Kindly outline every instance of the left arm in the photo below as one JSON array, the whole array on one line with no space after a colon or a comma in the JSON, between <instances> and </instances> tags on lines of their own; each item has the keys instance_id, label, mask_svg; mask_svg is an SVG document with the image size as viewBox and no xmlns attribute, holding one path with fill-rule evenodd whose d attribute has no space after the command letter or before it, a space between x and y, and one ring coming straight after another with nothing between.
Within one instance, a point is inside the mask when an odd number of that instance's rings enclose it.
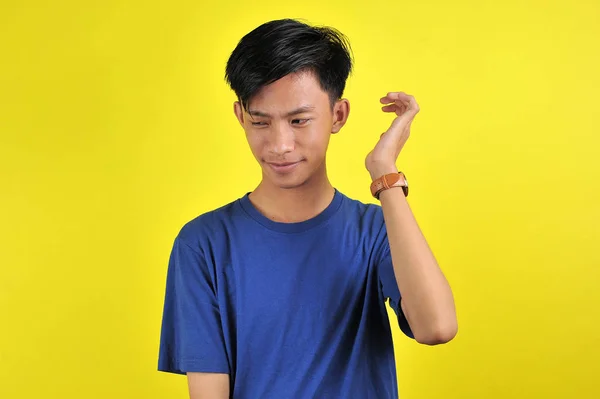
<instances>
[{"instance_id":1,"label":"left arm","mask_svg":"<svg viewBox=\"0 0 600 399\"><path fill-rule=\"evenodd\" d=\"M416 221L402 190L398 188L383 190L380 196L390 249L395 277L402 297L401 306L417 342L430 345L449 342L457 334L457 321L452 291ZM419 109L413 97L402 93L388 93L381 101L385 112L395 112L397 116L388 131L382 135L374 150L368 154L365 164L373 180L385 174L398 172L395 165L398 156L410 133L410 126Z\"/></svg>"},{"instance_id":2,"label":"left arm","mask_svg":"<svg viewBox=\"0 0 600 399\"><path fill-rule=\"evenodd\" d=\"M448 342L457 334L457 324L453 296L451 289L444 275L440 269L411 211L407 201L401 189L396 188L383 191L380 196L388 237L395 277L402 296L401 306L416 340L420 343L432 345Z\"/></svg>"}]
</instances>

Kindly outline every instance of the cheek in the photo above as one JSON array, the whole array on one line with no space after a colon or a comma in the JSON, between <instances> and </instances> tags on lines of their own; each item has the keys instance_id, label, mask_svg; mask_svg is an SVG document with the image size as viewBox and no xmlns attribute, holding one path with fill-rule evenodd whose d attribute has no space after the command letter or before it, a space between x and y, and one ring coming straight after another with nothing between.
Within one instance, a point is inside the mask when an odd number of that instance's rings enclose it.
<instances>
[{"instance_id":1,"label":"cheek","mask_svg":"<svg viewBox=\"0 0 600 399\"><path fill-rule=\"evenodd\" d=\"M328 147L331 135L330 130L328 125L321 125L311 133L311 145L314 149L320 153L325 153Z\"/></svg>"},{"instance_id":2,"label":"cheek","mask_svg":"<svg viewBox=\"0 0 600 399\"><path fill-rule=\"evenodd\" d=\"M264 144L260 138L255 134L250 133L246 132L246 139L251 150L253 154L257 157L261 154L262 148Z\"/></svg>"}]
</instances>

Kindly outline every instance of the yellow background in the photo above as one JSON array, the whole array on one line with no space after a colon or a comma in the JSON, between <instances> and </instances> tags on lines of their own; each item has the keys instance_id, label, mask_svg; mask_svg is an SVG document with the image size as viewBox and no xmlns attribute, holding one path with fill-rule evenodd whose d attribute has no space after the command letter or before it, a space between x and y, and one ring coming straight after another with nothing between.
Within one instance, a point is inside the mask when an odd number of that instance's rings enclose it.
<instances>
[{"instance_id":1,"label":"yellow background","mask_svg":"<svg viewBox=\"0 0 600 399\"><path fill-rule=\"evenodd\" d=\"M392 120L380 111L379 97L391 90L403 90L415 95L422 108L398 165L410 178L412 207L454 290L459 318L459 336L449 345L425 348L395 332L401 398L600 398L600 381L599 277L600 169L600 100L600 3L596 1L428 1L394 2L304 1L300 2L132 1L1 1L0 14L0 398L186 398L185 378L155 372L166 267L172 240L184 222L253 190L261 176L231 111L234 98L223 79L225 61L241 36L266 20L298 16L312 23L333 25L350 37L356 59L356 69L345 93L352 103L349 124L332 140L328 161L331 181L347 195L371 203L364 157Z\"/></svg>"}]
</instances>

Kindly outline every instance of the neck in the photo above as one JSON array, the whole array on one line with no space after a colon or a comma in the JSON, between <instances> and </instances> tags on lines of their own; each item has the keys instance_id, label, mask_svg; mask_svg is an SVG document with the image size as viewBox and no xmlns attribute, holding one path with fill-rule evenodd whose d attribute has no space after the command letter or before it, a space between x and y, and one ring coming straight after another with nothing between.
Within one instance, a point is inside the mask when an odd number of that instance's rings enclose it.
<instances>
[{"instance_id":1,"label":"neck","mask_svg":"<svg viewBox=\"0 0 600 399\"><path fill-rule=\"evenodd\" d=\"M296 223L311 219L319 214L326 209L333 199L334 193L334 189L328 179L327 175L323 174L320 178L314 178L297 187L289 188L282 188L273 184L264 178L254 191L249 196L249 198L258 211L273 221L285 223Z\"/></svg>"}]
</instances>

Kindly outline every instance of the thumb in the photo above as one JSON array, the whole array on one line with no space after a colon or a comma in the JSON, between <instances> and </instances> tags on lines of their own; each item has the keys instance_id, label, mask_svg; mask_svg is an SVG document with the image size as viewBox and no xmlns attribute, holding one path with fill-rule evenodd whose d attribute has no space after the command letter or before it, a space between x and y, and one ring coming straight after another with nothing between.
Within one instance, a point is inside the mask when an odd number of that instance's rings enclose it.
<instances>
[{"instance_id":1,"label":"thumb","mask_svg":"<svg viewBox=\"0 0 600 399\"><path fill-rule=\"evenodd\" d=\"M416 112L412 111L413 110L409 110L404 113L393 120L387 132L392 133L393 135L397 134L401 134L412 122Z\"/></svg>"}]
</instances>

